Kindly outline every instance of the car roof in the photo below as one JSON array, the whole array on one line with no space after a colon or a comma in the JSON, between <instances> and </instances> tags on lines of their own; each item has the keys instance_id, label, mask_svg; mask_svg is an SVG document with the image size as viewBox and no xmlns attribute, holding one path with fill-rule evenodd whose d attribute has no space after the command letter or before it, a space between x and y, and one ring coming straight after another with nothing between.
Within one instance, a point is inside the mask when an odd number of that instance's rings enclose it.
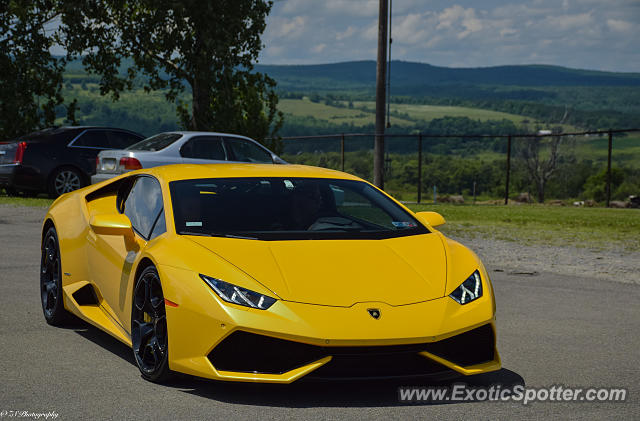
<instances>
[{"instance_id":1,"label":"car roof","mask_svg":"<svg viewBox=\"0 0 640 421\"><path fill-rule=\"evenodd\" d=\"M212 178L236 178L259 177L294 177L348 179L353 180L362 180L353 175L338 171L324 168L300 165L251 164L243 163L225 163L223 164L180 164L155 167L144 170L138 170L142 174L150 174L162 179L166 182L191 179Z\"/></svg>"},{"instance_id":2,"label":"car roof","mask_svg":"<svg viewBox=\"0 0 640 421\"><path fill-rule=\"evenodd\" d=\"M247 138L249 137L237 134L219 132L197 131L170 131L164 132L159 134L177 134L185 136L197 136L195 135L201 136L205 135L210 136L227 136L243 138Z\"/></svg>"},{"instance_id":3,"label":"car roof","mask_svg":"<svg viewBox=\"0 0 640 421\"><path fill-rule=\"evenodd\" d=\"M145 137L136 132L126 129L114 127L100 126L53 126L28 133L24 135L18 136L9 141L32 140L38 140L42 138L45 138L63 133L87 130L92 129L123 131L143 137Z\"/></svg>"}]
</instances>

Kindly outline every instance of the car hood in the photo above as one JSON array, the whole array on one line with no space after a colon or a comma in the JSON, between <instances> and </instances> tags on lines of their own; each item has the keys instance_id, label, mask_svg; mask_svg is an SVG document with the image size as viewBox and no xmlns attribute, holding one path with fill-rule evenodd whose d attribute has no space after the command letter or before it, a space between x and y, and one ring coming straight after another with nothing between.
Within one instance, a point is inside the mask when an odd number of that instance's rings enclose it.
<instances>
[{"instance_id":1,"label":"car hood","mask_svg":"<svg viewBox=\"0 0 640 421\"><path fill-rule=\"evenodd\" d=\"M190 240L201 245L243 271L284 300L321 305L348 307L360 302L382 302L395 306L430 300L444 296L446 280L446 257L442 240L435 233L380 240L314 240L292 241L266 241L212 237L187 236ZM215 273L208 274L215 277Z\"/></svg>"}]
</instances>

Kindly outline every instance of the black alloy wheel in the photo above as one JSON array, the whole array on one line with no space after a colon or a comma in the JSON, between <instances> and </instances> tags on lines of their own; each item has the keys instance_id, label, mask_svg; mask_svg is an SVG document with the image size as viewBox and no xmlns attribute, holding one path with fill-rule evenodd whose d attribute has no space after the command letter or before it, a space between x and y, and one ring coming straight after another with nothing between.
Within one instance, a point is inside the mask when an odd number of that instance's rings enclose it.
<instances>
[{"instance_id":1,"label":"black alloy wheel","mask_svg":"<svg viewBox=\"0 0 640 421\"><path fill-rule=\"evenodd\" d=\"M69 314L64 308L62 293L61 261L58 238L54 227L50 227L44 235L41 248L41 262L40 281L41 299L44 316L47 322L52 325L60 325L69 319Z\"/></svg>"},{"instance_id":2,"label":"black alloy wheel","mask_svg":"<svg viewBox=\"0 0 640 421\"><path fill-rule=\"evenodd\" d=\"M160 382L167 380L170 373L168 366L168 349L167 328L165 306L160 279L156 267L150 266L143 270L137 280L133 298L132 321L132 341L134 357L143 377L149 381Z\"/></svg>"}]
</instances>

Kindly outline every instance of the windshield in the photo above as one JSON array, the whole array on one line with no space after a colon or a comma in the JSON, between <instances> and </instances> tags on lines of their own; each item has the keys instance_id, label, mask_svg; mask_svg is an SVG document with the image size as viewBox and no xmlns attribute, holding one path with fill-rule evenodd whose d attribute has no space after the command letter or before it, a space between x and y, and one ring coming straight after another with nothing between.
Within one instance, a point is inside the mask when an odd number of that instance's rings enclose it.
<instances>
[{"instance_id":1,"label":"windshield","mask_svg":"<svg viewBox=\"0 0 640 421\"><path fill-rule=\"evenodd\" d=\"M407 212L390 199L365 182L350 180L311 178L270 178L257 178L200 179L176 181L169 183L176 230L180 234L236 237L266 240L331 239L377 239L428 233L429 231Z\"/></svg>"},{"instance_id":2,"label":"windshield","mask_svg":"<svg viewBox=\"0 0 640 421\"><path fill-rule=\"evenodd\" d=\"M170 133L163 133L142 140L124 149L127 150L150 151L158 151L163 149L167 147L173 143L178 139L182 137L182 134Z\"/></svg>"}]
</instances>

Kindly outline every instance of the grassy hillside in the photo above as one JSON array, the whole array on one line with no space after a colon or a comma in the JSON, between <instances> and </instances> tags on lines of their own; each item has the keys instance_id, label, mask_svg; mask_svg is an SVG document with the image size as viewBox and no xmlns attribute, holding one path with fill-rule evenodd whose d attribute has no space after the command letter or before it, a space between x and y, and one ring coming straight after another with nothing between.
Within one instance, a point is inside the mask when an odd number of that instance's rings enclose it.
<instances>
[{"instance_id":1,"label":"grassy hillside","mask_svg":"<svg viewBox=\"0 0 640 421\"><path fill-rule=\"evenodd\" d=\"M361 127L375 123L375 113L371 111L352 109L345 107L337 107L318 102L313 102L307 97L300 99L280 99L278 106L279 110L283 111L287 115L297 116L301 117L308 116L320 120L324 120L336 124L352 124L357 127ZM391 122L395 125L407 127L413 125L412 121L400 118L392 117Z\"/></svg>"},{"instance_id":2,"label":"grassy hillside","mask_svg":"<svg viewBox=\"0 0 640 421\"><path fill-rule=\"evenodd\" d=\"M633 168L640 168L640 134L635 133L625 137L614 137L613 143L612 162L616 165L625 166ZM576 142L575 153L581 160L588 160L605 162L607 158L608 148L608 137L593 137L583 138Z\"/></svg>"},{"instance_id":3,"label":"grassy hillside","mask_svg":"<svg viewBox=\"0 0 640 421\"><path fill-rule=\"evenodd\" d=\"M467 117L471 119L484 121L491 120L499 120L506 119L512 121L517 124L521 124L523 120L529 122L534 123L528 117L478 108L451 106L444 106L420 104L391 104L390 109L392 113L398 113L405 114L413 120L418 120L429 121L436 118L451 117ZM355 101L353 103L356 108L366 108L371 110L375 110L375 101Z\"/></svg>"}]
</instances>

